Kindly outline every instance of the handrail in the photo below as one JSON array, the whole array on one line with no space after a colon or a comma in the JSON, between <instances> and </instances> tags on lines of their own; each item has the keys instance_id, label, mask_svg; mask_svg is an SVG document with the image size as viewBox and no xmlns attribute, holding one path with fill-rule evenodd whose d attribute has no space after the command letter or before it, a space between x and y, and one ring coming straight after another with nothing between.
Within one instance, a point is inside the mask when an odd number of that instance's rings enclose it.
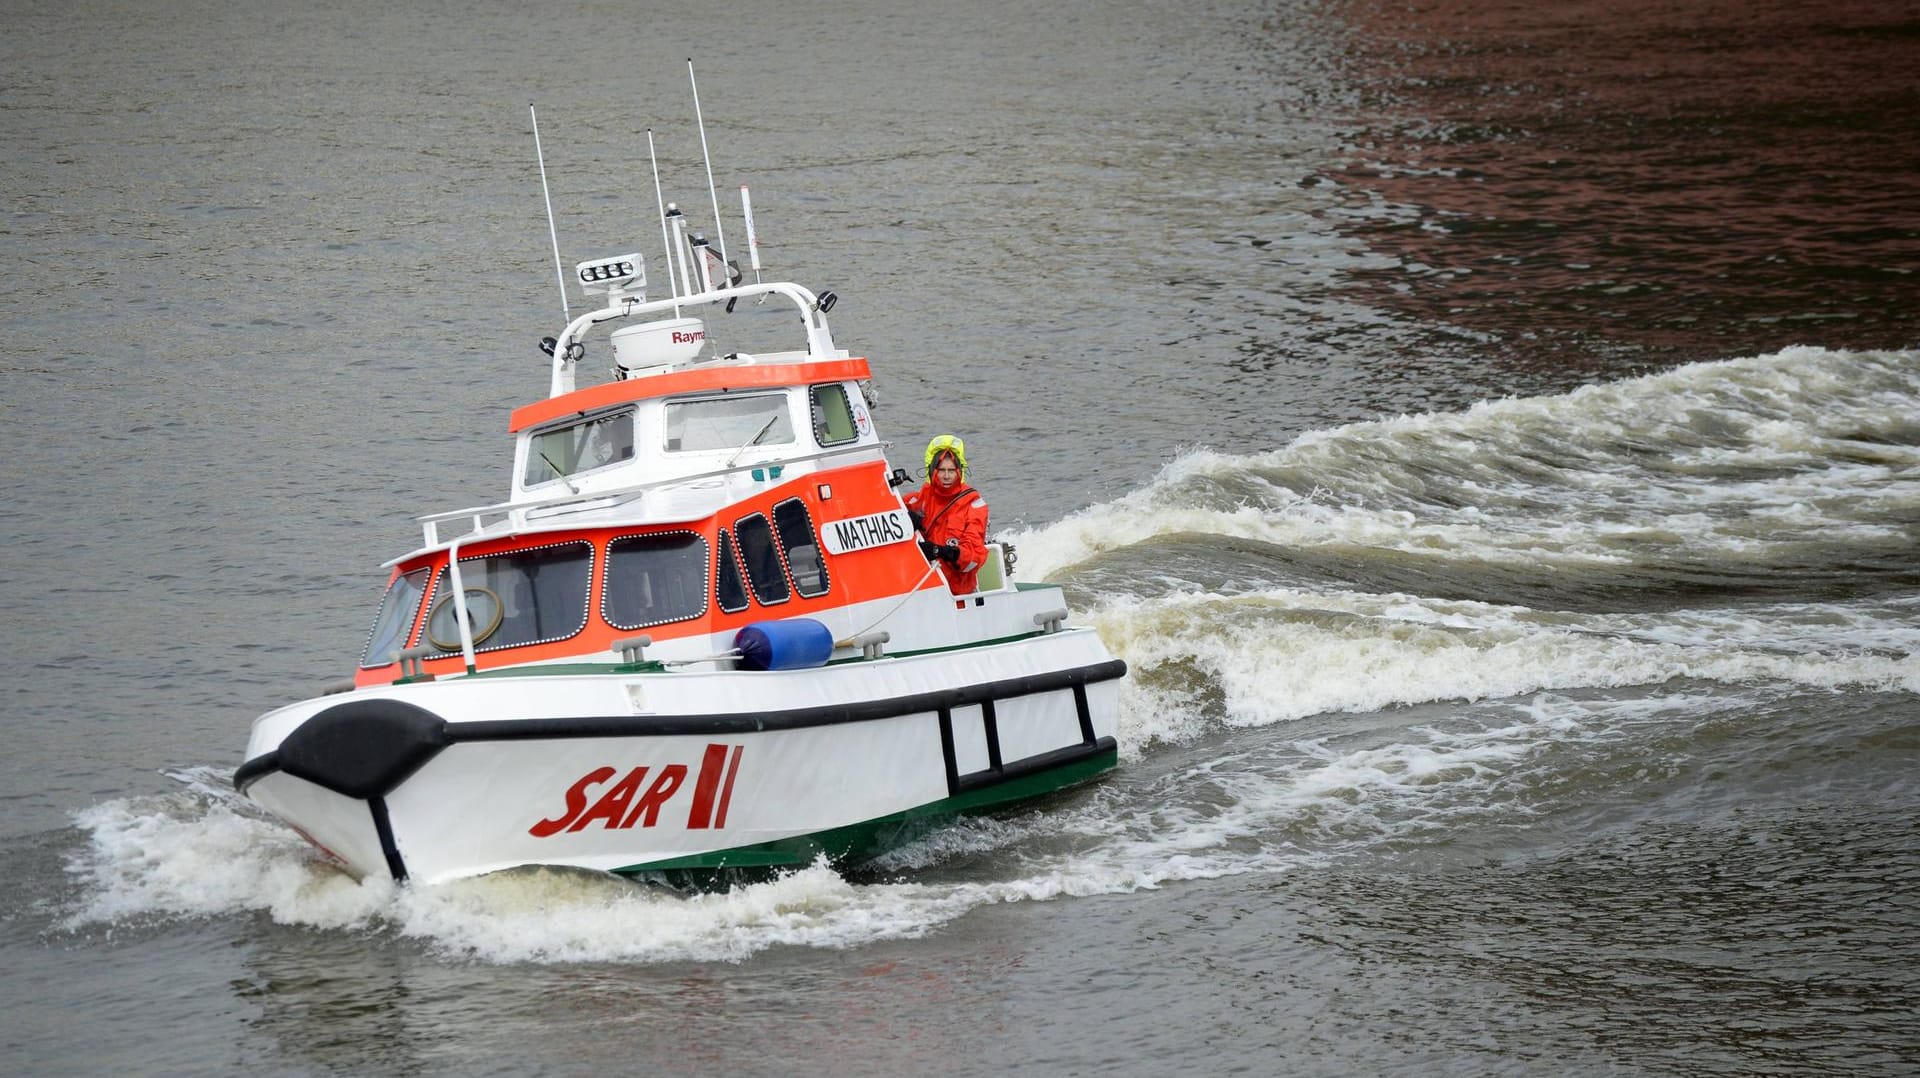
<instances>
[{"instance_id":1,"label":"handrail","mask_svg":"<svg viewBox=\"0 0 1920 1078\"><path fill-rule=\"evenodd\" d=\"M482 531L486 524L480 519L487 514L500 514L524 527L535 511L563 510L569 506L579 506L578 512L590 508L581 503L618 501L658 489L779 465L799 464L855 453L870 453L884 462L884 452L893 445L888 440L835 447L808 454L748 462L710 471L658 479L604 490L573 492L528 502L510 501L420 516L414 519L423 526L424 550L443 546L436 525L465 517L473 521L473 528L452 540L443 541L449 543ZM416 550L386 563L388 568L416 556L423 551Z\"/></svg>"},{"instance_id":2,"label":"handrail","mask_svg":"<svg viewBox=\"0 0 1920 1078\"><path fill-rule=\"evenodd\" d=\"M820 298L805 287L788 282L764 282L651 301L642 301L638 296L622 296L603 308L574 317L555 340L552 356L549 399L574 391L574 360L570 355L570 344L590 327L602 322L670 311L678 312L684 307L699 304L710 305L731 300L778 294L792 302L802 316L808 355L815 359L831 358L835 347Z\"/></svg>"}]
</instances>

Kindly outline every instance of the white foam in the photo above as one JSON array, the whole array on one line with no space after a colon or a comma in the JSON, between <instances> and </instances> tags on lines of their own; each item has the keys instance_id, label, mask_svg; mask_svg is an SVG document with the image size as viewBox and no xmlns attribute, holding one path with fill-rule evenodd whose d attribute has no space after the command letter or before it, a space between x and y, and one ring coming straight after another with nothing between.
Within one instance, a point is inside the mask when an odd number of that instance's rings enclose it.
<instances>
[{"instance_id":1,"label":"white foam","mask_svg":"<svg viewBox=\"0 0 1920 1078\"><path fill-rule=\"evenodd\" d=\"M1883 552L1911 546L1910 523L1920 504L1920 450L1904 444L1920 404L1920 353L1790 349L1771 356L1700 364L1551 397L1483 402L1459 413L1400 417L1305 434L1280 449L1242 456L1195 449L1170 462L1148 486L1018 538L1025 568L1043 577L1133 546L1151 563L1155 540L1250 540L1286 551L1314 550L1354 563L1472 562L1475 573L1523 570L1543 579L1560 570L1632 571L1649 580L1668 569L1684 580L1701 571L1793 572L1831 550ZM1170 572L1129 586L1106 575L1099 608L1081 612L1135 672L1123 694L1122 753L1135 757L1157 742L1185 743L1212 725L1266 726L1327 712L1360 712L1443 701L1483 701L1538 692L1654 685L1685 677L1735 685L1767 683L1880 690L1915 687L1919 633L1904 612L1882 600L1582 616L1397 595L1291 589L1263 581L1208 592Z\"/></svg>"},{"instance_id":2,"label":"white foam","mask_svg":"<svg viewBox=\"0 0 1920 1078\"><path fill-rule=\"evenodd\" d=\"M219 802L201 802L197 810L181 799L125 799L99 805L77 816L90 841L69 865L84 894L64 923L70 932L171 918L269 912L275 921L329 930L375 930L421 941L443 953L488 962L590 962L739 961L781 946L842 948L923 935L982 905L1134 890L1180 879L1247 869L1231 860L1187 853L1185 847L1206 846L1197 832L1180 834L1179 850L1168 856L1154 837L1034 866L1011 878L982 882L853 884L823 863L731 891L689 896L598 874L567 870L520 870L430 887L353 881L308 852L292 833L266 821L245 818ZM963 847L967 836L1007 825L978 820L958 832Z\"/></svg>"},{"instance_id":3,"label":"white foam","mask_svg":"<svg viewBox=\"0 0 1920 1078\"><path fill-rule=\"evenodd\" d=\"M1144 488L1016 537L1028 576L1045 578L1104 552L1182 534L1247 539L1287 548L1370 548L1434 559L1503 564L1518 558L1546 567L1605 566L1647 556L1646 543L1686 558L1760 557L1814 540L1895 541L1920 500L1920 449L1898 442L1920 406L1920 354L1794 348L1769 356L1694 365L1554 396L1481 402L1462 412L1407 416L1306 433L1279 449L1241 456L1196 449L1172 461Z\"/></svg>"},{"instance_id":4,"label":"white foam","mask_svg":"<svg viewBox=\"0 0 1920 1078\"><path fill-rule=\"evenodd\" d=\"M1183 743L1212 723L1260 727L1330 712L1363 712L1442 701L1484 701L1541 692L1657 685L1684 678L1738 685L1773 683L1826 688L1902 689L1916 686L1920 656L1858 647L1885 627L1885 616L1840 606L1794 606L1767 610L1690 611L1678 616L1574 615L1406 595L1275 589L1238 595L1179 594L1148 599L1122 598L1089 613L1105 641L1131 666L1132 695L1125 695L1120 737L1125 755L1138 756L1155 742ZM1155 671L1194 670L1200 680L1187 685ZM1920 634L1903 626L1885 640L1911 644ZM1223 702L1208 721L1204 695L1219 694Z\"/></svg>"},{"instance_id":5,"label":"white foam","mask_svg":"<svg viewBox=\"0 0 1920 1078\"><path fill-rule=\"evenodd\" d=\"M359 883L326 862L292 831L265 819L239 813L221 801L177 795L170 797L108 801L77 814L76 823L89 834L88 846L70 860L69 871L83 886L83 898L64 920L69 929L160 916L209 916L264 909L276 922L334 928L364 925L390 902L392 887L375 882Z\"/></svg>"}]
</instances>

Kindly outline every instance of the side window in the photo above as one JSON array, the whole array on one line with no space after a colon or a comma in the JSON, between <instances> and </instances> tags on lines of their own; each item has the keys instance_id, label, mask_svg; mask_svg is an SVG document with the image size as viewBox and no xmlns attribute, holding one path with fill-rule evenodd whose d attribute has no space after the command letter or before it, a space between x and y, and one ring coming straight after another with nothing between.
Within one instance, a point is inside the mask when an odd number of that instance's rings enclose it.
<instances>
[{"instance_id":1,"label":"side window","mask_svg":"<svg viewBox=\"0 0 1920 1078\"><path fill-rule=\"evenodd\" d=\"M394 652L404 649L414 624L431 570L430 567L422 567L395 577L387 589L370 633L361 664L364 669L390 665Z\"/></svg>"},{"instance_id":2,"label":"side window","mask_svg":"<svg viewBox=\"0 0 1920 1078\"><path fill-rule=\"evenodd\" d=\"M823 384L814 386L811 391L811 410L816 441L824 447L854 441L859 436L845 386L840 384Z\"/></svg>"},{"instance_id":3,"label":"side window","mask_svg":"<svg viewBox=\"0 0 1920 1078\"><path fill-rule=\"evenodd\" d=\"M460 559L462 581L477 650L492 650L563 639L582 631L587 618L593 551L588 543L573 542L500 554ZM451 589L451 573L444 570L438 576L426 630L427 641L444 651L458 651L460 646L457 612L447 600Z\"/></svg>"},{"instance_id":4,"label":"side window","mask_svg":"<svg viewBox=\"0 0 1920 1078\"><path fill-rule=\"evenodd\" d=\"M764 516L756 514L737 521L735 527L740 551L755 598L764 606L785 602L790 598L789 586L783 570L771 527Z\"/></svg>"},{"instance_id":5,"label":"side window","mask_svg":"<svg viewBox=\"0 0 1920 1078\"><path fill-rule=\"evenodd\" d=\"M719 533L717 553L716 593L720 609L731 614L747 609L749 600L730 532L723 528Z\"/></svg>"},{"instance_id":6,"label":"side window","mask_svg":"<svg viewBox=\"0 0 1920 1078\"><path fill-rule=\"evenodd\" d=\"M690 531L625 536L609 542L605 588L602 598L603 618L619 629L636 629L695 617L705 612L708 590L708 544L704 538Z\"/></svg>"},{"instance_id":7,"label":"side window","mask_svg":"<svg viewBox=\"0 0 1920 1078\"><path fill-rule=\"evenodd\" d=\"M815 597L828 592L829 582L809 513L801 499L784 500L773 508L774 521L781 544L785 551L796 590L802 597Z\"/></svg>"}]
</instances>

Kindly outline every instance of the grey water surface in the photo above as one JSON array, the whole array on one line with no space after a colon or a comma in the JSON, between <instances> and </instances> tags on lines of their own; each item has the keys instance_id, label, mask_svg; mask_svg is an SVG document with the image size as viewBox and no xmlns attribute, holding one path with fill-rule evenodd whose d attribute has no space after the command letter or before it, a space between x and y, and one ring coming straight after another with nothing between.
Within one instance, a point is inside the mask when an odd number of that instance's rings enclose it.
<instances>
[{"instance_id":1,"label":"grey water surface","mask_svg":"<svg viewBox=\"0 0 1920 1078\"><path fill-rule=\"evenodd\" d=\"M1894 1075L1920 1072L1920 280L1920 10L1898 3L1227 2L902 5L856 0L721 5L9 0L0 5L0 597L10 677L0 701L0 1069L10 1074L737 1074ZM686 59L695 58L728 242L745 246L731 192L750 182L767 274L837 291L836 336L876 368L877 422L904 466L933 433L962 433L1000 529L1130 664L1117 772L1031 810L964 824L879 862L696 896L537 870L414 892L355 883L232 795L250 719L348 673L384 583L379 564L418 543L414 516L505 496L508 410L545 392L538 342L562 315L527 107L537 105L563 258L658 250L649 130L669 200L711 219Z\"/></svg>"}]
</instances>

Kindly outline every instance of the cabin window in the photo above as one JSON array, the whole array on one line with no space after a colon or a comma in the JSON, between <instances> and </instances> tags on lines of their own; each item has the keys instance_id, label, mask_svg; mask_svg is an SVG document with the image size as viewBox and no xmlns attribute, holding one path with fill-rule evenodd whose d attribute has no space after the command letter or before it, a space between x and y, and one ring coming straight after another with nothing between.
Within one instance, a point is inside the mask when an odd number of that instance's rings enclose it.
<instances>
[{"instance_id":1,"label":"cabin window","mask_svg":"<svg viewBox=\"0 0 1920 1078\"><path fill-rule=\"evenodd\" d=\"M493 650L563 639L577 634L586 626L593 548L585 542L573 542L461 559L461 573L476 650ZM440 571L426 629L427 641L443 651L459 651L460 641L456 610L446 601L452 589L450 571Z\"/></svg>"},{"instance_id":2,"label":"cabin window","mask_svg":"<svg viewBox=\"0 0 1920 1078\"><path fill-rule=\"evenodd\" d=\"M670 401L665 405L665 449L670 452L725 450L737 451L756 445L792 444L795 440L786 394L755 394Z\"/></svg>"},{"instance_id":3,"label":"cabin window","mask_svg":"<svg viewBox=\"0 0 1920 1078\"><path fill-rule=\"evenodd\" d=\"M621 537L609 542L605 589L601 603L605 621L620 629L636 629L695 617L705 612L708 592L709 547L705 539L694 532L682 531Z\"/></svg>"},{"instance_id":4,"label":"cabin window","mask_svg":"<svg viewBox=\"0 0 1920 1078\"><path fill-rule=\"evenodd\" d=\"M364 669L392 664L394 653L404 648L413 627L431 571L427 566L397 575L387 589L370 633L361 665Z\"/></svg>"},{"instance_id":5,"label":"cabin window","mask_svg":"<svg viewBox=\"0 0 1920 1078\"><path fill-rule=\"evenodd\" d=\"M805 504L798 498L786 500L776 505L773 511L774 521L796 590L802 597L815 597L827 593L829 585L826 570L821 558L818 540Z\"/></svg>"},{"instance_id":6,"label":"cabin window","mask_svg":"<svg viewBox=\"0 0 1920 1078\"><path fill-rule=\"evenodd\" d=\"M737 521L735 527L740 551L755 598L763 605L782 603L789 599L790 592L772 530L765 515L757 514Z\"/></svg>"},{"instance_id":7,"label":"cabin window","mask_svg":"<svg viewBox=\"0 0 1920 1078\"><path fill-rule=\"evenodd\" d=\"M857 440L858 434L846 387L841 384L821 384L813 387L811 393L812 416L816 441L824 447Z\"/></svg>"},{"instance_id":8,"label":"cabin window","mask_svg":"<svg viewBox=\"0 0 1920 1078\"><path fill-rule=\"evenodd\" d=\"M531 439L523 476L523 486L529 487L568 476L630 461L634 455L634 413L631 409L598 416L535 434Z\"/></svg>"},{"instance_id":9,"label":"cabin window","mask_svg":"<svg viewBox=\"0 0 1920 1078\"><path fill-rule=\"evenodd\" d=\"M736 613L746 609L750 603L730 533L723 528L719 534L719 541L717 549L716 594L721 611Z\"/></svg>"}]
</instances>

